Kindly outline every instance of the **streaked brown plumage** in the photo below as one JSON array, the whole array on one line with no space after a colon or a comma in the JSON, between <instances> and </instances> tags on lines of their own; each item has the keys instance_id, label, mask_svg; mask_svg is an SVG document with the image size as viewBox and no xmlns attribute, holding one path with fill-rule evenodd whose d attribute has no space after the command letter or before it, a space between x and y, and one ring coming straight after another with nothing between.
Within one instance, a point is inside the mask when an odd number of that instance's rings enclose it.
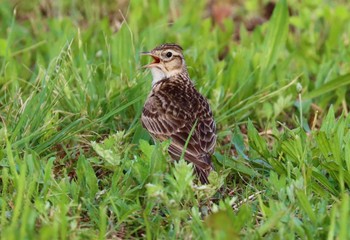
<instances>
[{"instance_id":1,"label":"streaked brown plumage","mask_svg":"<svg viewBox=\"0 0 350 240\"><path fill-rule=\"evenodd\" d=\"M153 57L154 62L145 66L151 69L153 77L153 84L151 92L144 106L141 119L143 127L146 128L153 138L162 141L171 138L171 143L169 147L169 152L172 157L177 160L181 157L186 142L190 132L194 125L196 123L184 154L185 160L193 163L200 180L203 183L208 183L208 175L212 169L212 165L210 157L214 150L216 139L216 128L212 113L207 100L197 91L188 74L181 47L175 44L164 44L157 47L150 52L142 53Z\"/></svg>"}]
</instances>

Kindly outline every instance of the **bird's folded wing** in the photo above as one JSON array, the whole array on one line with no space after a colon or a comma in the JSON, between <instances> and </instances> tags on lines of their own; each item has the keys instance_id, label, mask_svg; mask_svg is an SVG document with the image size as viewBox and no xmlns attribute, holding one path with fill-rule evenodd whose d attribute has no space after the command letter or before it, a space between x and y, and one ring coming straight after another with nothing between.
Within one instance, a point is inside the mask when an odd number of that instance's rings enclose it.
<instances>
[{"instance_id":1,"label":"bird's folded wing","mask_svg":"<svg viewBox=\"0 0 350 240\"><path fill-rule=\"evenodd\" d=\"M184 155L185 159L192 162L197 166L204 169L208 169L211 165L207 155L213 152L216 140L215 129L215 123L213 120L211 115L201 113L201 107L197 108L198 113L193 112L187 113L179 107L173 106L173 111L167 111L164 106L157 97L153 97L151 96L146 103L143 112L141 120L143 125L155 139L163 140L171 138L172 140L171 144L169 147L169 151L173 158L179 159L183 151L185 144L195 122L196 124L195 128L189 141ZM196 119L197 116L201 116L201 119ZM207 115L207 119L202 117ZM186 116L186 120L184 120L184 115Z\"/></svg>"}]
</instances>

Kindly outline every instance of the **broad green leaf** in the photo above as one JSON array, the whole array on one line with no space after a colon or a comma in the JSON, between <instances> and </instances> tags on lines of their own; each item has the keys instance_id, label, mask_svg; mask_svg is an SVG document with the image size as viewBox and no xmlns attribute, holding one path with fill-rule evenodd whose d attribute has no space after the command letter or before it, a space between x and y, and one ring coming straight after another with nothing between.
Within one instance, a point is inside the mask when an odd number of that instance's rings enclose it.
<instances>
[{"instance_id":1,"label":"broad green leaf","mask_svg":"<svg viewBox=\"0 0 350 240\"><path fill-rule=\"evenodd\" d=\"M153 145L151 145L146 141L142 139L140 139L140 143L139 145L140 149L145 156L146 156L148 161L150 161L152 159L152 155L155 148L155 146Z\"/></svg>"},{"instance_id":2,"label":"broad green leaf","mask_svg":"<svg viewBox=\"0 0 350 240\"><path fill-rule=\"evenodd\" d=\"M327 137L325 132L321 131L317 133L316 134L316 141L319 147L319 149L324 157L326 159L330 159L331 156L332 158L332 152L329 140Z\"/></svg>"},{"instance_id":3,"label":"broad green leaf","mask_svg":"<svg viewBox=\"0 0 350 240\"><path fill-rule=\"evenodd\" d=\"M113 150L111 149L105 149L102 145L95 142L92 142L91 144L96 153L106 161L112 165L115 166L120 164L120 156L117 156Z\"/></svg>"},{"instance_id":4,"label":"broad green leaf","mask_svg":"<svg viewBox=\"0 0 350 240\"><path fill-rule=\"evenodd\" d=\"M226 161L222 161L223 165L235 170L235 171L240 172L249 176L259 176L260 174L249 166L250 165L246 165L242 162L231 158L230 159L226 159Z\"/></svg>"},{"instance_id":5,"label":"broad green leaf","mask_svg":"<svg viewBox=\"0 0 350 240\"><path fill-rule=\"evenodd\" d=\"M78 158L77 168L76 172L78 177L78 180L80 183L82 193L84 196L88 196L90 198L94 198L98 190L98 180L92 167L90 163L84 156Z\"/></svg>"},{"instance_id":6,"label":"broad green leaf","mask_svg":"<svg viewBox=\"0 0 350 240\"><path fill-rule=\"evenodd\" d=\"M259 80L261 84L262 83L267 82L268 73L276 63L279 56L285 44L287 36L288 30L288 23L289 19L288 6L286 0L278 1L274 10L268 26L269 27L268 32L263 45L263 50L260 61L261 69Z\"/></svg>"},{"instance_id":7,"label":"broad green leaf","mask_svg":"<svg viewBox=\"0 0 350 240\"><path fill-rule=\"evenodd\" d=\"M336 123L334 109L332 105L331 105L326 116L326 117L322 123L320 130L325 132L328 136L334 132Z\"/></svg>"},{"instance_id":8,"label":"broad green leaf","mask_svg":"<svg viewBox=\"0 0 350 240\"><path fill-rule=\"evenodd\" d=\"M340 220L339 218L340 232L339 239L349 239L350 237L349 225L350 223L350 198L348 194L344 194L341 199L342 200L340 204L341 204L340 209Z\"/></svg>"},{"instance_id":9,"label":"broad green leaf","mask_svg":"<svg viewBox=\"0 0 350 240\"><path fill-rule=\"evenodd\" d=\"M231 140L234 145L236 150L243 158L247 160L249 159L247 155L245 153L245 147L244 143L243 136L237 125L233 134L232 140Z\"/></svg>"},{"instance_id":10,"label":"broad green leaf","mask_svg":"<svg viewBox=\"0 0 350 240\"><path fill-rule=\"evenodd\" d=\"M234 218L232 210L226 209L228 210L221 210L217 212L212 214L205 219L205 223L213 232L213 233L218 235L222 237L222 239L239 239L239 233L240 229L234 227L232 224L234 220L232 219Z\"/></svg>"},{"instance_id":11,"label":"broad green leaf","mask_svg":"<svg viewBox=\"0 0 350 240\"><path fill-rule=\"evenodd\" d=\"M5 57L5 56L10 54L8 47L8 44L6 39L0 38L0 57Z\"/></svg>"},{"instance_id":12,"label":"broad green leaf","mask_svg":"<svg viewBox=\"0 0 350 240\"><path fill-rule=\"evenodd\" d=\"M311 221L315 224L317 223L317 218L307 197L303 190L297 190L296 193L297 197L301 207L307 214Z\"/></svg>"},{"instance_id":13,"label":"broad green leaf","mask_svg":"<svg viewBox=\"0 0 350 240\"><path fill-rule=\"evenodd\" d=\"M329 182L329 180L323 175L313 170L312 173L313 176L315 180L325 188L332 194L336 195L338 191L335 189L333 184Z\"/></svg>"},{"instance_id":14,"label":"broad green leaf","mask_svg":"<svg viewBox=\"0 0 350 240\"><path fill-rule=\"evenodd\" d=\"M269 218L261 225L259 226L257 230L260 236L263 236L266 232L270 231L274 231L272 230L275 229L276 225L280 222L282 217L288 213L284 210L280 210L272 213L273 215Z\"/></svg>"},{"instance_id":15,"label":"broad green leaf","mask_svg":"<svg viewBox=\"0 0 350 240\"><path fill-rule=\"evenodd\" d=\"M345 159L346 169L350 174L350 130L347 134L345 142L345 147L344 145L345 151L344 149L345 155Z\"/></svg>"},{"instance_id":16,"label":"broad green leaf","mask_svg":"<svg viewBox=\"0 0 350 240\"><path fill-rule=\"evenodd\" d=\"M260 136L258 132L255 128L252 122L249 119L248 124L248 128L249 146L251 147L256 151L267 159L270 154L269 151L266 141Z\"/></svg>"}]
</instances>

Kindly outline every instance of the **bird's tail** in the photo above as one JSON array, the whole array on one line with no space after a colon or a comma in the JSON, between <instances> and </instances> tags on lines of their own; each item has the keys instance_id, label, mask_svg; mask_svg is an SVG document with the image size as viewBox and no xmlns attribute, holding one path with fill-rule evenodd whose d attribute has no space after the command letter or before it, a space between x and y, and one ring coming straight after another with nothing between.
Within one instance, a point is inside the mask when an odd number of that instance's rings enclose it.
<instances>
[{"instance_id":1,"label":"bird's tail","mask_svg":"<svg viewBox=\"0 0 350 240\"><path fill-rule=\"evenodd\" d=\"M202 184L209 184L208 176L209 176L211 170L213 170L213 166L210 159L210 155L209 154L205 156L205 162L208 163L208 167L204 168L197 166L195 166L195 170L198 177Z\"/></svg>"}]
</instances>

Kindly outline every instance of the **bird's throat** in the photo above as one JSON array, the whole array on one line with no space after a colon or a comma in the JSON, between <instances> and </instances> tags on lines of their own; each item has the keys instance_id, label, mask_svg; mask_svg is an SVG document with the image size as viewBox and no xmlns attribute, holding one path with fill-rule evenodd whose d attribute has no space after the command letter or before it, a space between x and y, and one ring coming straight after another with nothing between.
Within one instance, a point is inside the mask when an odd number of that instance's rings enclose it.
<instances>
[{"instance_id":1,"label":"bird's throat","mask_svg":"<svg viewBox=\"0 0 350 240\"><path fill-rule=\"evenodd\" d=\"M154 68L151 68L152 76L153 76L152 85L153 85L162 80L168 77L162 70L156 67L152 67Z\"/></svg>"},{"instance_id":2,"label":"bird's throat","mask_svg":"<svg viewBox=\"0 0 350 240\"><path fill-rule=\"evenodd\" d=\"M152 83L153 86L158 82L167 78L171 78L172 77L180 74L184 74L184 75L188 76L188 74L186 68L184 69L178 69L169 71L165 71L160 68L156 67L152 67L151 70L153 78Z\"/></svg>"}]
</instances>

